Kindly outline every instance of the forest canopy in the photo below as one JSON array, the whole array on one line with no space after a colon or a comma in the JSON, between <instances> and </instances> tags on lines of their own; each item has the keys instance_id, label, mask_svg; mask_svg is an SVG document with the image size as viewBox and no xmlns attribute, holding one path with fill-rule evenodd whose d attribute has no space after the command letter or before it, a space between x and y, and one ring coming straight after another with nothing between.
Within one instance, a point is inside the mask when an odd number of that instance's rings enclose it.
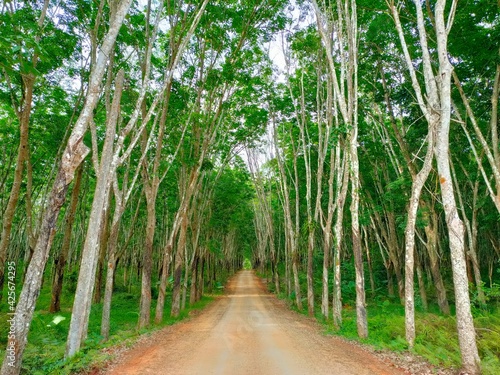
<instances>
[{"instance_id":1,"label":"forest canopy","mask_svg":"<svg viewBox=\"0 0 500 375\"><path fill-rule=\"evenodd\" d=\"M500 4L491 0L315 0L299 1L271 0L111 0L27 1L5 0L0 3L0 286L1 316L16 312L12 326L2 317L3 375L29 372L30 339L37 316L60 317L59 364L76 356L94 335L104 342L117 333L116 310L126 294L133 297L137 331L165 323L165 313L176 319L205 294L215 293L236 270L252 267L270 278L269 287L299 310L322 317L333 331L343 333L353 317L358 338L368 339L377 306L390 304L400 317L397 338L407 350L423 351L420 323L434 316L454 319L455 363L446 363L475 375L500 366L498 339L500 291L500 149L499 137L500 49Z\"/></svg>"}]
</instances>

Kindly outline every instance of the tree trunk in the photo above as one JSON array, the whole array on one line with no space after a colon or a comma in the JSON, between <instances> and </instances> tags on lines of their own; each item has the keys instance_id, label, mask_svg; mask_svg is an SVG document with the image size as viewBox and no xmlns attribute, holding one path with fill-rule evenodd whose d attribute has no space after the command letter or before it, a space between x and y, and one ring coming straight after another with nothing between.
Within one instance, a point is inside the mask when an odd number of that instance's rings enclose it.
<instances>
[{"instance_id":1,"label":"tree trunk","mask_svg":"<svg viewBox=\"0 0 500 375\"><path fill-rule=\"evenodd\" d=\"M328 319L329 317L329 286L328 284L329 280L328 276L330 263L331 242L331 231L326 231L328 232L324 232L323 245L323 263L322 286L322 301L321 308L323 316Z\"/></svg>"},{"instance_id":2,"label":"tree trunk","mask_svg":"<svg viewBox=\"0 0 500 375\"><path fill-rule=\"evenodd\" d=\"M83 144L83 138L100 93L100 85L106 66L106 62L114 44L118 32L131 4L131 0L124 0L119 4L119 8L108 31L103 40L97 60L90 75L90 82L85 104L69 138L67 145L63 153L63 157L51 191L48 198L48 203L42 218L39 234L30 264L26 273L26 278L16 308L16 317L15 332L17 352L13 367L9 366L10 361L5 357L0 373L7 375L19 374L21 368L22 358L27 341L27 336L42 282L43 273L55 232L58 216L61 208L64 203L68 187L74 177L75 171L89 152L88 147Z\"/></svg>"},{"instance_id":3,"label":"tree trunk","mask_svg":"<svg viewBox=\"0 0 500 375\"><path fill-rule=\"evenodd\" d=\"M364 237L364 241L366 253L368 267L370 283L371 293L372 298L376 297L375 296L375 283L372 264L370 253L370 248L368 240L368 234L366 230L366 228L363 228Z\"/></svg>"},{"instance_id":4,"label":"tree trunk","mask_svg":"<svg viewBox=\"0 0 500 375\"><path fill-rule=\"evenodd\" d=\"M96 276L96 282L93 299L93 303L96 304L100 303L102 298L103 280L104 265L107 251L109 235L109 220L107 210L105 210L103 214L105 217L103 218L104 222L99 246L99 255ZM109 193L108 196L108 203L106 204L109 208Z\"/></svg>"},{"instance_id":5,"label":"tree trunk","mask_svg":"<svg viewBox=\"0 0 500 375\"><path fill-rule=\"evenodd\" d=\"M277 132L275 120L273 117L273 134L274 146L277 156L278 165L281 178L281 192L283 196L283 208L285 220L285 234L290 253L292 274L293 275L296 306L300 310L302 310L302 304L300 286L298 274L297 240L295 231L293 227L293 223L291 215L289 187L287 180L287 176L280 153L277 137Z\"/></svg>"},{"instance_id":6,"label":"tree trunk","mask_svg":"<svg viewBox=\"0 0 500 375\"><path fill-rule=\"evenodd\" d=\"M434 131L433 127L429 126L428 135L428 147L422 169L413 178L411 190L411 196L409 204L407 223L405 230L405 322L406 339L410 348L413 348L415 340L415 316L414 293L414 271L415 239L415 229L418 209L421 192L432 168L434 136Z\"/></svg>"},{"instance_id":7,"label":"tree trunk","mask_svg":"<svg viewBox=\"0 0 500 375\"><path fill-rule=\"evenodd\" d=\"M196 292L196 301L200 300L204 292L204 272L205 266L206 260L205 262L206 255L206 251L205 249L202 255L200 263L200 268L198 273L197 284L198 284Z\"/></svg>"},{"instance_id":8,"label":"tree trunk","mask_svg":"<svg viewBox=\"0 0 500 375\"><path fill-rule=\"evenodd\" d=\"M343 232L343 223L344 207L347 194L349 178L348 163L348 154L346 151L343 161L343 167L339 169L338 173L343 177L336 180L343 181L337 199L337 206L336 221L334 227L334 260L333 264L334 270L334 280L332 304L333 317L334 327L339 330L342 325L342 308L341 285L341 252ZM340 145L339 147L339 151L338 155L340 155Z\"/></svg>"},{"instance_id":9,"label":"tree trunk","mask_svg":"<svg viewBox=\"0 0 500 375\"><path fill-rule=\"evenodd\" d=\"M29 132L29 123L31 112L33 90L35 78L31 76L25 76L23 82L25 87L23 95L24 97L24 105L19 114L18 112L20 134L20 138L13 183L11 189L7 206L2 219L2 229L0 241L0 302L3 295L3 291L5 266L12 228L12 224L18 201L22 182L25 162L28 158L29 148L28 140Z\"/></svg>"},{"instance_id":10,"label":"tree trunk","mask_svg":"<svg viewBox=\"0 0 500 375\"><path fill-rule=\"evenodd\" d=\"M474 281L476 286L477 298L482 305L486 305L486 298L483 289L483 285L480 270L479 260L477 254L477 210L478 212L477 204L479 181L478 179L472 186L473 193L472 206L472 216L471 220L468 219L465 208L460 187L452 161L450 159L453 180L456 188L461 211L464 219L467 235L468 251L466 252L471 261L474 277Z\"/></svg>"},{"instance_id":11,"label":"tree trunk","mask_svg":"<svg viewBox=\"0 0 500 375\"><path fill-rule=\"evenodd\" d=\"M182 269L184 264L184 260L186 248L186 241L188 222L187 207L184 207L181 213L181 219L178 243L174 263L174 282L173 287L172 298L171 317L178 317L180 311L181 305L181 283Z\"/></svg>"},{"instance_id":12,"label":"tree trunk","mask_svg":"<svg viewBox=\"0 0 500 375\"><path fill-rule=\"evenodd\" d=\"M103 147L92 205L85 241L82 252L82 258L68 336L65 357L71 357L76 353L86 338L91 305L91 301L94 288L99 251L99 242L102 234L103 223L109 203L109 194L116 165L114 159L114 142L124 79L124 71L120 70L117 76L115 84L115 95L113 99L113 109L107 122L106 135Z\"/></svg>"},{"instance_id":13,"label":"tree trunk","mask_svg":"<svg viewBox=\"0 0 500 375\"><path fill-rule=\"evenodd\" d=\"M199 258L198 254L195 254L193 261L191 275L192 273L192 278L190 292L190 297L189 304L192 305L197 301L198 291L198 284L197 279L198 281Z\"/></svg>"},{"instance_id":14,"label":"tree trunk","mask_svg":"<svg viewBox=\"0 0 500 375\"><path fill-rule=\"evenodd\" d=\"M187 263L187 259L185 260L186 266L184 270L184 279L182 285L182 291L181 306L181 310L184 310L186 305L187 292L188 286L188 279L190 275L189 270L190 272L190 265L188 261Z\"/></svg>"},{"instance_id":15,"label":"tree trunk","mask_svg":"<svg viewBox=\"0 0 500 375\"><path fill-rule=\"evenodd\" d=\"M156 307L155 314L155 323L158 324L162 321L163 317L163 313L165 302L166 290L169 276L171 259L172 259L173 242L175 238L171 241L167 241L164 252L162 264L162 271Z\"/></svg>"},{"instance_id":16,"label":"tree trunk","mask_svg":"<svg viewBox=\"0 0 500 375\"><path fill-rule=\"evenodd\" d=\"M65 223L65 230L61 249L59 255L56 259L52 285L52 293L51 302L49 310L50 313L60 312L60 300L62 291L64 275L64 271L71 242L72 232L80 190L83 173L83 166L79 166L77 171L70 202L66 216Z\"/></svg>"},{"instance_id":17,"label":"tree trunk","mask_svg":"<svg viewBox=\"0 0 500 375\"><path fill-rule=\"evenodd\" d=\"M115 192L116 202L115 210L113 216L107 247L107 252L108 256L105 288L102 312L101 327L101 333L104 341L107 341L109 337L110 327L110 319L111 307L115 273L118 260L116 254L119 232L120 221L124 210L124 203L120 194L116 188Z\"/></svg>"},{"instance_id":18,"label":"tree trunk","mask_svg":"<svg viewBox=\"0 0 500 375\"><path fill-rule=\"evenodd\" d=\"M357 129L352 130L350 149L351 189L351 202L352 238L352 243L355 263L356 283L356 306L357 326L358 336L365 339L368 335L368 328L366 306L365 298L364 273L361 244L361 235L359 225L359 166L357 156Z\"/></svg>"},{"instance_id":19,"label":"tree trunk","mask_svg":"<svg viewBox=\"0 0 500 375\"><path fill-rule=\"evenodd\" d=\"M418 255L415 258L416 265L417 275L418 280L420 297L422 302L422 307L425 312L429 311L428 310L428 303L426 289L424 280L423 275L422 265L421 264Z\"/></svg>"},{"instance_id":20,"label":"tree trunk","mask_svg":"<svg viewBox=\"0 0 500 375\"><path fill-rule=\"evenodd\" d=\"M437 221L436 214L434 210L430 215L428 224L424 227L427 239L426 250L427 248L430 263L430 267L436 291L439 307L441 312L446 315L450 315L450 310L447 298L447 294L441 274L437 246L437 232L436 234Z\"/></svg>"},{"instance_id":21,"label":"tree trunk","mask_svg":"<svg viewBox=\"0 0 500 375\"><path fill-rule=\"evenodd\" d=\"M465 259L465 244L463 223L458 214L454 193L449 158L449 138L451 107L451 76L453 68L449 60L447 48L447 36L451 25L445 26L444 16L445 0L438 0L435 12L439 66L439 74L440 80L439 84L441 104L441 116L437 131L437 137L434 150L437 163L437 167L441 189L441 196L444 209L449 238L455 295L457 327L463 369L472 374L480 374L480 360L477 348L475 330L471 310Z\"/></svg>"},{"instance_id":22,"label":"tree trunk","mask_svg":"<svg viewBox=\"0 0 500 375\"><path fill-rule=\"evenodd\" d=\"M151 297L152 258L153 244L156 222L156 212L155 208L156 200L156 193L154 198L150 195L154 192L148 192L146 197L147 205L147 221L145 241L143 256L142 268L141 291L140 309L138 327L140 329L147 327L150 323Z\"/></svg>"},{"instance_id":23,"label":"tree trunk","mask_svg":"<svg viewBox=\"0 0 500 375\"><path fill-rule=\"evenodd\" d=\"M12 223L20 193L24 169L24 165L29 159L29 124L31 116L31 111L33 103L33 93L36 77L33 73L21 74L21 79L23 92L20 102L20 108L13 108L19 121L20 137L13 183L6 208L2 220L2 231L0 237L0 303L2 299L3 291L5 266L12 227ZM44 4L37 22L38 27L40 31L34 38L36 45L40 42L43 27L49 4L49 0L44 0ZM39 57L37 52L34 52L32 58L31 65L34 71L37 66ZM34 246L30 250L30 255L32 255L34 250Z\"/></svg>"},{"instance_id":24,"label":"tree trunk","mask_svg":"<svg viewBox=\"0 0 500 375\"><path fill-rule=\"evenodd\" d=\"M115 256L115 251L111 251L108 255L106 279L102 312L101 323L101 336L103 337L103 341L107 341L109 339L110 329L110 319L112 298L114 282L115 269L117 264Z\"/></svg>"},{"instance_id":25,"label":"tree trunk","mask_svg":"<svg viewBox=\"0 0 500 375\"><path fill-rule=\"evenodd\" d=\"M305 110L305 97L303 81L303 72L301 76L300 87L301 94L300 97L300 112L296 116L300 131L300 136L306 175L306 189L307 225L308 240L307 241L307 270L306 274L307 282L307 295L308 313L310 317L314 315L313 261L314 246L315 224L313 221L312 206L312 193L311 189L312 177L310 158L310 153L308 145L310 141L309 137L306 137L306 133L305 129L306 123ZM294 168L296 175L296 193L298 193L297 184L298 186L298 180L295 154L294 157Z\"/></svg>"}]
</instances>

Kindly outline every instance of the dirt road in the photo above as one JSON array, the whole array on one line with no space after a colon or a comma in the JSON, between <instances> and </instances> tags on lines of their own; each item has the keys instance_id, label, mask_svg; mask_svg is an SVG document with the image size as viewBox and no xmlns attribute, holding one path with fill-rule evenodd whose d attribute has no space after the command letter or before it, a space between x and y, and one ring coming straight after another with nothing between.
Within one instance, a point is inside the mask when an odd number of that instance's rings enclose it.
<instances>
[{"instance_id":1,"label":"dirt road","mask_svg":"<svg viewBox=\"0 0 500 375\"><path fill-rule=\"evenodd\" d=\"M115 375L138 374L208 375L213 374L248 375L293 375L297 374L374 375L402 375L403 371L383 362L369 353L359 348L332 337L322 335L317 325L309 319L289 310L274 296L268 293L258 277L251 271L240 271L229 283L226 288L226 295L217 300L196 317L163 330L152 343L144 344L130 351L106 373Z\"/></svg>"}]
</instances>

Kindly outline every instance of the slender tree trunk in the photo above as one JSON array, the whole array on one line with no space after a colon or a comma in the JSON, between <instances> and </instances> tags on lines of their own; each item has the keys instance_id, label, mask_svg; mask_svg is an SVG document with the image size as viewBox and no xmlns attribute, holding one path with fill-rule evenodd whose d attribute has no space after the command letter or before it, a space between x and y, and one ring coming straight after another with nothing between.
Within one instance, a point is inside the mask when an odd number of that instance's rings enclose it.
<instances>
[{"instance_id":1,"label":"slender tree trunk","mask_svg":"<svg viewBox=\"0 0 500 375\"><path fill-rule=\"evenodd\" d=\"M429 216L429 220L430 220L424 229L426 234L427 239L426 250L427 248L430 263L430 267L436 291L438 303L441 312L446 315L450 315L450 310L447 297L447 293L444 284L441 273L437 245L437 235L436 231L437 225L437 216L434 210Z\"/></svg>"},{"instance_id":2,"label":"slender tree trunk","mask_svg":"<svg viewBox=\"0 0 500 375\"><path fill-rule=\"evenodd\" d=\"M68 143L63 153L63 157L51 191L48 198L48 203L42 218L39 234L30 264L26 273L26 278L16 308L15 336L16 340L15 344L17 349L14 367L9 366L10 361L5 357L0 373L7 375L19 374L21 368L22 358L27 341L27 337L42 282L43 273L55 232L58 216L61 208L64 203L68 187L74 177L75 171L89 152L88 147L83 144L83 139L89 120L92 115L100 93L100 85L104 72L107 60L115 41L119 29L131 4L131 0L122 0L101 46L97 61L91 72L89 88L85 104L69 138Z\"/></svg>"},{"instance_id":3,"label":"slender tree trunk","mask_svg":"<svg viewBox=\"0 0 500 375\"><path fill-rule=\"evenodd\" d=\"M0 302L2 298L3 292L5 266L12 228L12 224L18 201L23 177L25 162L27 160L29 151L28 137L29 131L29 123L31 112L33 89L35 80L34 77L27 76L22 79L25 87L24 97L25 95L24 104L25 103L18 116L20 125L20 138L17 158L12 187L6 209L3 214L2 223L2 229L0 241Z\"/></svg>"},{"instance_id":4,"label":"slender tree trunk","mask_svg":"<svg viewBox=\"0 0 500 375\"><path fill-rule=\"evenodd\" d=\"M344 146L349 156L349 171L351 183L351 210L352 238L356 272L356 297L358 336L366 337L368 333L364 289L364 281L359 220L359 165L357 149L358 145L358 66L357 15L356 2L347 0L344 5L339 1L321 5L327 9L321 9L316 0L312 0L316 16L318 31L326 51L326 55L336 104L340 113L345 126L349 127L349 143ZM335 312L339 307L339 301L334 297L334 324L339 317ZM334 293L340 292L335 285ZM337 75L340 70L340 83ZM334 33L336 38L332 40Z\"/></svg>"},{"instance_id":5,"label":"slender tree trunk","mask_svg":"<svg viewBox=\"0 0 500 375\"><path fill-rule=\"evenodd\" d=\"M80 190L83 173L83 166L79 166L77 171L70 202L66 216L65 223L65 230L61 249L59 255L56 259L52 285L52 294L49 312L54 313L60 311L60 300L63 286L64 272L70 247L73 228Z\"/></svg>"},{"instance_id":6,"label":"slender tree trunk","mask_svg":"<svg viewBox=\"0 0 500 375\"><path fill-rule=\"evenodd\" d=\"M206 261L205 262L206 256L206 250L205 248L202 257L201 255L200 265L200 269L198 273L197 284L198 284L196 297L196 301L199 301L204 293L204 272Z\"/></svg>"},{"instance_id":7,"label":"slender tree trunk","mask_svg":"<svg viewBox=\"0 0 500 375\"><path fill-rule=\"evenodd\" d=\"M303 81L303 75L302 73L300 84L301 95L300 96L300 113L297 113L297 121L300 129L301 143L305 167L306 179L306 195L307 217L307 231L308 235L307 244L307 270L306 274L307 282L307 296L308 312L309 316L313 316L314 314L313 261L314 246L315 224L313 220L312 207L312 193L311 188L312 178L310 158L310 154L308 145L310 142L309 137L306 137L306 133L305 128L306 124L305 111L305 97ZM296 172L296 159L294 156L294 166ZM298 183L297 173L296 176L296 187Z\"/></svg>"},{"instance_id":8,"label":"slender tree trunk","mask_svg":"<svg viewBox=\"0 0 500 375\"><path fill-rule=\"evenodd\" d=\"M474 281L476 285L477 296L478 300L483 306L486 302L480 270L479 260L477 254L477 200L479 184L478 179L473 186L472 217L472 223L467 217L463 200L460 186L457 179L454 165L450 159L453 180L457 191L457 196L464 221L467 234L468 251L466 252L470 259L472 264L472 268L474 276Z\"/></svg>"},{"instance_id":9,"label":"slender tree trunk","mask_svg":"<svg viewBox=\"0 0 500 375\"><path fill-rule=\"evenodd\" d=\"M82 252L82 258L73 308L66 349L66 357L72 357L78 350L86 338L88 326L88 318L90 314L91 302L95 281L99 247L99 241L102 234L104 215L107 209L112 178L115 170L113 149L122 92L125 72L121 69L117 76L115 84L115 96L113 100L113 109L107 123L106 135L102 152L91 211L85 241Z\"/></svg>"},{"instance_id":10,"label":"slender tree trunk","mask_svg":"<svg viewBox=\"0 0 500 375\"><path fill-rule=\"evenodd\" d=\"M329 286L328 284L329 280L328 276L330 263L330 254L332 245L331 236L331 231L329 231L324 233L323 244L323 263L322 286L322 303L321 308L323 316L328 319L329 315Z\"/></svg>"},{"instance_id":11,"label":"slender tree trunk","mask_svg":"<svg viewBox=\"0 0 500 375\"><path fill-rule=\"evenodd\" d=\"M300 283L298 275L299 261L299 253L298 255L299 247L300 225L300 199L299 178L297 162L297 151L293 145L293 154L292 161L293 159L294 179L295 201L295 221L292 246L292 254L294 254L292 261L292 267L294 275L295 287L297 306L299 310L302 310L302 300L300 287ZM309 299L308 302L309 305Z\"/></svg>"},{"instance_id":12,"label":"slender tree trunk","mask_svg":"<svg viewBox=\"0 0 500 375\"><path fill-rule=\"evenodd\" d=\"M33 222L33 200L32 196L33 190L33 169L31 159L31 155L28 149L28 153L26 163L26 194L25 198L26 202L26 221L27 243L27 251L29 254L31 259L36 243L36 229ZM26 266L25 270L28 268ZM24 274L23 279L24 281Z\"/></svg>"},{"instance_id":13,"label":"slender tree trunk","mask_svg":"<svg viewBox=\"0 0 500 375\"><path fill-rule=\"evenodd\" d=\"M294 287L296 304L298 309L302 311L302 304L300 286L298 274L298 265L297 242L296 234L293 225L290 209L291 209L290 204L289 186L287 180L287 176L280 153L277 137L277 131L275 121L273 117L273 135L274 145L277 155L278 165L281 177L281 190L283 197L283 208L285 219L285 232L290 252L291 264L291 268L294 281Z\"/></svg>"},{"instance_id":14,"label":"slender tree trunk","mask_svg":"<svg viewBox=\"0 0 500 375\"><path fill-rule=\"evenodd\" d=\"M199 275L198 277L199 267L199 255L195 254L192 265L192 273L191 271L192 276L191 280L190 297L189 304L192 305L197 301L198 293L198 282L197 282Z\"/></svg>"},{"instance_id":15,"label":"slender tree trunk","mask_svg":"<svg viewBox=\"0 0 500 375\"><path fill-rule=\"evenodd\" d=\"M0 303L2 299L3 291L5 266L12 227L12 223L19 198L23 175L25 162L29 161L29 125L33 101L33 94L36 77L32 72L21 76L23 93L21 99L20 108L13 108L16 114L19 122L20 137L13 183L6 208L2 220L2 229L0 237ZM49 4L49 0L44 0L44 4L37 22L38 28L42 30ZM39 53L35 52L32 57L31 66L35 70L38 63ZM40 43L41 32L35 36L35 43ZM34 250L30 248L30 255L32 255Z\"/></svg>"},{"instance_id":16,"label":"slender tree trunk","mask_svg":"<svg viewBox=\"0 0 500 375\"><path fill-rule=\"evenodd\" d=\"M99 255L97 268L96 275L96 282L93 299L93 303L96 304L100 303L102 298L103 281L104 275L103 275L105 264L104 266L107 251L109 235L109 222L108 213L106 209L103 213L104 217L103 219L104 221L100 240L99 251ZM109 193L107 206L109 207Z\"/></svg>"},{"instance_id":17,"label":"slender tree trunk","mask_svg":"<svg viewBox=\"0 0 500 375\"><path fill-rule=\"evenodd\" d=\"M118 233L117 228L112 228L108 245L110 250L108 253L106 279L102 312L101 323L101 336L103 336L103 340L106 341L109 339L110 329L110 323L111 307L115 273L117 262L115 251L117 241Z\"/></svg>"},{"instance_id":18,"label":"slender tree trunk","mask_svg":"<svg viewBox=\"0 0 500 375\"><path fill-rule=\"evenodd\" d=\"M420 297L422 302L422 307L425 312L429 311L428 310L428 303L426 289L423 274L422 266L418 256L417 254L415 258L417 275L418 280Z\"/></svg>"},{"instance_id":19,"label":"slender tree trunk","mask_svg":"<svg viewBox=\"0 0 500 375\"><path fill-rule=\"evenodd\" d=\"M182 291L181 306L181 310L184 310L186 305L187 292L188 286L188 280L190 276L190 272L191 266L187 260L185 258L185 262L186 266L184 270L184 279L182 285ZM186 258L187 258L188 255L186 253Z\"/></svg>"},{"instance_id":20,"label":"slender tree trunk","mask_svg":"<svg viewBox=\"0 0 500 375\"><path fill-rule=\"evenodd\" d=\"M155 207L156 203L156 194L149 191L147 201L147 221L145 243L142 266L141 291L140 310L138 328L141 329L149 326L150 321L151 299L151 292L152 262L153 244L156 222L156 211ZM150 195L155 194L154 198Z\"/></svg>"},{"instance_id":21,"label":"slender tree trunk","mask_svg":"<svg viewBox=\"0 0 500 375\"><path fill-rule=\"evenodd\" d=\"M375 297L375 283L372 264L370 253L370 248L368 240L368 234L365 227L364 229L363 227L364 241L365 247L369 274L370 282L371 294L372 298Z\"/></svg>"},{"instance_id":22,"label":"slender tree trunk","mask_svg":"<svg viewBox=\"0 0 500 375\"><path fill-rule=\"evenodd\" d=\"M447 36L451 25L445 26L444 16L445 0L437 0L435 12L439 66L439 84L441 104L441 116L437 131L436 141L434 150L437 163L437 167L441 189L441 196L444 209L449 238L455 295L457 326L463 369L472 374L480 374L480 360L477 348L475 330L471 310L465 259L465 244L463 223L458 214L455 198L450 168L449 153L449 139L451 108L451 76L453 68L449 60L447 48Z\"/></svg>"},{"instance_id":23,"label":"slender tree trunk","mask_svg":"<svg viewBox=\"0 0 500 375\"><path fill-rule=\"evenodd\" d=\"M368 328L366 306L365 298L364 273L361 244L361 235L359 225L359 166L357 156L357 136L356 131L354 128L350 144L351 151L350 156L351 182L351 202L352 238L352 243L355 262L356 282L356 301L357 323L358 336L365 339L368 335Z\"/></svg>"},{"instance_id":24,"label":"slender tree trunk","mask_svg":"<svg viewBox=\"0 0 500 375\"><path fill-rule=\"evenodd\" d=\"M186 248L186 238L187 234L188 220L187 207L184 207L181 213L181 220L177 250L175 255L174 274L174 282L172 296L172 300L171 317L178 317L181 307L181 281L182 269L184 265L184 260Z\"/></svg>"},{"instance_id":25,"label":"slender tree trunk","mask_svg":"<svg viewBox=\"0 0 500 375\"><path fill-rule=\"evenodd\" d=\"M123 192L119 188L115 173L114 189L115 207L107 245L107 269L101 320L101 334L105 342L109 339L110 327L110 317L112 300L113 288L115 284L116 269L121 254L117 253L118 239L121 220L122 216L131 193L134 187L141 163L140 161L131 185L125 194L125 190L128 180L128 172L125 176L123 183ZM141 199L139 198L128 236L123 246L123 250L128 246L133 234L133 229L137 220L141 203ZM124 285L126 277L126 267L124 267Z\"/></svg>"},{"instance_id":26,"label":"slender tree trunk","mask_svg":"<svg viewBox=\"0 0 500 375\"><path fill-rule=\"evenodd\" d=\"M344 207L347 195L349 177L348 164L347 160L349 155L346 151L343 161L343 167L339 169L339 174L342 173L342 179L338 178L338 181L342 181L340 192L337 198L337 206L336 221L334 227L334 260L333 264L334 270L334 280L332 306L334 327L339 330L342 325L342 308L341 285L341 252L343 232L343 221ZM340 146L339 148L338 155L340 155Z\"/></svg>"},{"instance_id":27,"label":"slender tree trunk","mask_svg":"<svg viewBox=\"0 0 500 375\"><path fill-rule=\"evenodd\" d=\"M417 213L421 192L432 168L434 136L434 129L429 126L428 137L428 148L422 168L413 178L411 192L411 196L409 204L407 224L405 230L405 323L406 339L410 348L414 347L415 337L415 316L414 293L414 270L415 238L415 229L417 217Z\"/></svg>"},{"instance_id":28,"label":"slender tree trunk","mask_svg":"<svg viewBox=\"0 0 500 375\"><path fill-rule=\"evenodd\" d=\"M172 259L173 241L175 241L175 236L171 241L167 241L164 252L162 263L162 271L156 307L155 314L155 323L158 324L162 321L163 317L163 312L165 303L166 291L170 269L171 259Z\"/></svg>"}]
</instances>

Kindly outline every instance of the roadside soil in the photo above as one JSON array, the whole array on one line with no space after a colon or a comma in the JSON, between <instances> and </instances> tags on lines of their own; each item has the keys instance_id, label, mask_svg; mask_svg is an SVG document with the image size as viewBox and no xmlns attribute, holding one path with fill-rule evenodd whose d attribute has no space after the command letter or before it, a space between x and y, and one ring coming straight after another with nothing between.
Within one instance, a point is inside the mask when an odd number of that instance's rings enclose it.
<instances>
[{"instance_id":1,"label":"roadside soil","mask_svg":"<svg viewBox=\"0 0 500 375\"><path fill-rule=\"evenodd\" d=\"M204 375L214 374L249 375L288 375L309 374L362 375L398 375L411 373L397 367L389 358L381 359L363 348L332 336L323 335L319 326L313 320L289 310L285 304L267 291L261 280L251 271L240 271L229 282L226 287L226 293L199 314L185 321L157 332L148 340L142 342L118 356L115 362L100 374L117 375L147 374Z\"/></svg>"}]
</instances>

